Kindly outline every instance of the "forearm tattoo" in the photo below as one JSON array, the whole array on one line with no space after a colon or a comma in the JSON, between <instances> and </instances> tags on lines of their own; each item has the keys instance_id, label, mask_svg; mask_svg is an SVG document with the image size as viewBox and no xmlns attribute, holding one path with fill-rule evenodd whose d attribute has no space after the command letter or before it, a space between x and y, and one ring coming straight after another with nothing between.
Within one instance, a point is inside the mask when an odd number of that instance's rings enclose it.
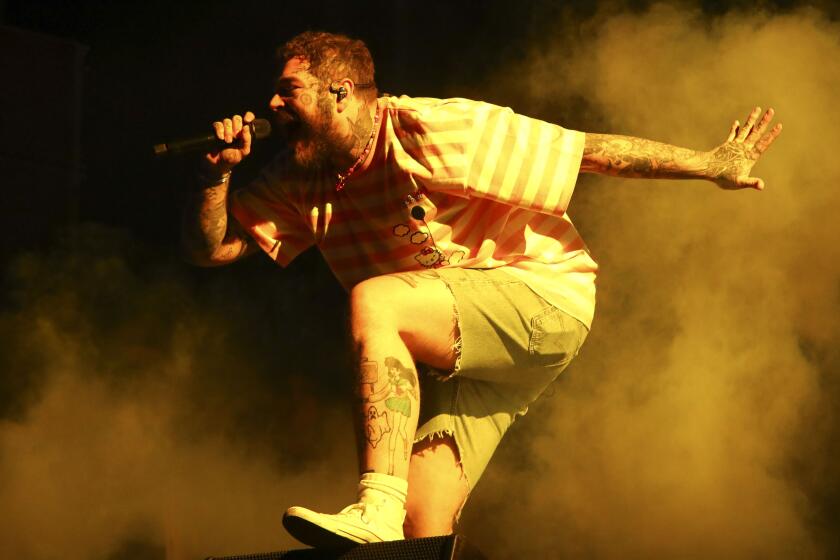
<instances>
[{"instance_id":1,"label":"forearm tattoo","mask_svg":"<svg viewBox=\"0 0 840 560\"><path fill-rule=\"evenodd\" d=\"M226 188L211 188L206 190L204 200L200 210L199 218L200 228L204 236L206 244L210 247L216 247L220 244L224 237L227 227Z\"/></svg>"},{"instance_id":2,"label":"forearm tattoo","mask_svg":"<svg viewBox=\"0 0 840 560\"><path fill-rule=\"evenodd\" d=\"M192 253L224 261L234 260L242 255L247 249L247 244L234 232L230 232L227 208L227 185L218 185L200 190L190 196L184 216L183 235L186 248ZM239 239L240 243L232 243L224 244L226 240L234 240L230 238Z\"/></svg>"},{"instance_id":3,"label":"forearm tattoo","mask_svg":"<svg viewBox=\"0 0 840 560\"><path fill-rule=\"evenodd\" d=\"M699 177L703 167L698 152L688 149L636 137L587 133L581 167L582 172L596 172L625 177L668 178L682 178Z\"/></svg>"}]
</instances>

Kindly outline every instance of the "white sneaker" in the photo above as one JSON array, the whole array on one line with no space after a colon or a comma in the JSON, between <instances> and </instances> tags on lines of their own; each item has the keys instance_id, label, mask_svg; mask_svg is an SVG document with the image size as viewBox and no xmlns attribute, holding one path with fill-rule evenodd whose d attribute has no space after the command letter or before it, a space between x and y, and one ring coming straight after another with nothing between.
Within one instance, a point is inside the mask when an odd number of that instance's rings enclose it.
<instances>
[{"instance_id":1,"label":"white sneaker","mask_svg":"<svg viewBox=\"0 0 840 560\"><path fill-rule=\"evenodd\" d=\"M293 537L307 545L315 547L345 547L353 544L400 540L404 539L402 524L405 516L405 510L400 505L399 512L394 505L383 501L379 503L360 502L350 505L337 514L323 514L301 507L295 506L288 509L283 518L283 526Z\"/></svg>"}]
</instances>

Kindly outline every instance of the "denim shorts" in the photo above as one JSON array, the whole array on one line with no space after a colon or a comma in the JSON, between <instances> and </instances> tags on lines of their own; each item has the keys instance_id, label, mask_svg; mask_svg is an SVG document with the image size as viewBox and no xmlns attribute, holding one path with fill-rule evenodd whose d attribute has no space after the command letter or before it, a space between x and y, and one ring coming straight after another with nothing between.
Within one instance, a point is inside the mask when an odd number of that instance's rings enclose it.
<instances>
[{"instance_id":1,"label":"denim shorts","mask_svg":"<svg viewBox=\"0 0 840 560\"><path fill-rule=\"evenodd\" d=\"M470 490L477 483L501 439L517 416L521 416L566 367L579 350L588 333L585 325L540 297L518 278L508 274L503 269L472 269L442 268L434 271L448 286L454 296L460 336L455 349L460 352L454 373L431 371L432 375L421 375L420 418L414 442L444 434L453 435Z\"/></svg>"}]
</instances>

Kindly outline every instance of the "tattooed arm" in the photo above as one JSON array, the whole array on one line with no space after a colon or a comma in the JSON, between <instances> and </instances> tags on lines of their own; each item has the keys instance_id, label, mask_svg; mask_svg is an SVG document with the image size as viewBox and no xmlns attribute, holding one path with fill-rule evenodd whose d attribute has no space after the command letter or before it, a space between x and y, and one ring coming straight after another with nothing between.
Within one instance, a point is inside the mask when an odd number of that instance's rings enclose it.
<instances>
[{"instance_id":1,"label":"tattooed arm","mask_svg":"<svg viewBox=\"0 0 840 560\"><path fill-rule=\"evenodd\" d=\"M711 151L701 152L644 139L617 135L587 133L580 172L591 172L626 177L685 179L706 179L714 182L724 189L754 188L760 190L764 188L764 180L750 176L750 171L761 155L782 131L782 125L778 124L762 137L775 112L769 108L757 125L760 108L756 107L750 114L744 126L735 121L725 142Z\"/></svg>"},{"instance_id":2,"label":"tattooed arm","mask_svg":"<svg viewBox=\"0 0 840 560\"><path fill-rule=\"evenodd\" d=\"M229 263L254 252L257 248L235 219L229 219L227 208L227 195L229 179L219 184L203 188L198 192L190 193L183 212L181 233L182 249L188 260L194 264L201 266L215 266Z\"/></svg>"},{"instance_id":3,"label":"tattooed arm","mask_svg":"<svg viewBox=\"0 0 840 560\"><path fill-rule=\"evenodd\" d=\"M255 251L256 247L235 220L228 220L227 197L231 169L250 153L250 129L243 125L243 118L236 114L233 118L214 123L217 136L229 144L236 140L241 141L241 146L228 148L217 153L206 155L199 178L201 189L189 195L183 214L181 233L181 242L184 255L193 263L202 266L212 266L230 263ZM244 120L246 124L254 119L252 112L246 112Z\"/></svg>"}]
</instances>

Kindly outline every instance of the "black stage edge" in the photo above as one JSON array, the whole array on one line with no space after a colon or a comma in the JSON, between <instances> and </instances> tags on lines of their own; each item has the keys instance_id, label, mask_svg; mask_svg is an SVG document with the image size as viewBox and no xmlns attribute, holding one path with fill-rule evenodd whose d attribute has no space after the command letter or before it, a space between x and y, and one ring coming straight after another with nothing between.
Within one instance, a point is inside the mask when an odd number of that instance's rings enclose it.
<instances>
[{"instance_id":1,"label":"black stage edge","mask_svg":"<svg viewBox=\"0 0 840 560\"><path fill-rule=\"evenodd\" d=\"M209 557L205 560L371 560L487 560L486 557L460 535L447 535L449 536L434 537L359 545L346 548L328 548L292 550L220 557Z\"/></svg>"}]
</instances>

